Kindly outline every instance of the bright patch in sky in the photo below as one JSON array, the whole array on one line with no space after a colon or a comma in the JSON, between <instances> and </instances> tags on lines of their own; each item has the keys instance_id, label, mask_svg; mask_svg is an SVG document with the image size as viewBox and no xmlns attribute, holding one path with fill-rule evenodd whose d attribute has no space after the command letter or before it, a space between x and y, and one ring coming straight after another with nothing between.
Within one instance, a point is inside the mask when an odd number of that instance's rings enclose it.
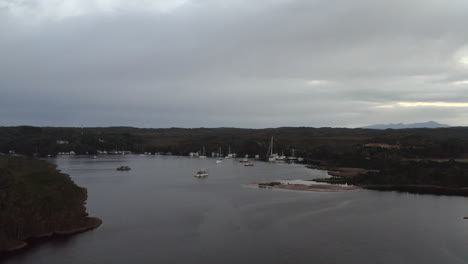
<instances>
[{"instance_id":1,"label":"bright patch in sky","mask_svg":"<svg viewBox=\"0 0 468 264\"><path fill-rule=\"evenodd\" d=\"M455 53L455 57L458 62L459 63L465 65L463 66L468 66L468 46L464 46Z\"/></svg>"},{"instance_id":2,"label":"bright patch in sky","mask_svg":"<svg viewBox=\"0 0 468 264\"><path fill-rule=\"evenodd\" d=\"M464 56L466 57L462 57L459 61L460 63L468 65L468 56Z\"/></svg>"},{"instance_id":3,"label":"bright patch in sky","mask_svg":"<svg viewBox=\"0 0 468 264\"><path fill-rule=\"evenodd\" d=\"M458 81L452 83L455 85L468 85L468 80L464 80L462 81Z\"/></svg>"},{"instance_id":4,"label":"bright patch in sky","mask_svg":"<svg viewBox=\"0 0 468 264\"><path fill-rule=\"evenodd\" d=\"M458 107L456 108L463 107L468 107L468 103L460 102L397 102L399 103L383 105L375 106L378 108L386 108L405 107Z\"/></svg>"},{"instance_id":5,"label":"bright patch in sky","mask_svg":"<svg viewBox=\"0 0 468 264\"><path fill-rule=\"evenodd\" d=\"M310 80L305 82L307 83L305 84L310 85L326 85L330 84L330 82L326 80Z\"/></svg>"}]
</instances>

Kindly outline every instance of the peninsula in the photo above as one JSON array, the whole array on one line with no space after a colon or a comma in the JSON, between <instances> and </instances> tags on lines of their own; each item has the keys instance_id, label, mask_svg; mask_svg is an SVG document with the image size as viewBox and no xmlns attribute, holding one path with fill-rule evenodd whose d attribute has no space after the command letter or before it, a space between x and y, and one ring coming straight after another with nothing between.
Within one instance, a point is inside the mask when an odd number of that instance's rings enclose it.
<instances>
[{"instance_id":1,"label":"peninsula","mask_svg":"<svg viewBox=\"0 0 468 264\"><path fill-rule=\"evenodd\" d=\"M87 193L86 189L79 187L65 174L59 172L54 165L42 160L27 158L7 156L0 156L0 255L26 247L31 239L50 237L57 235L70 235L96 228L102 223L100 219L88 216L84 204L87 198Z\"/></svg>"}]
</instances>

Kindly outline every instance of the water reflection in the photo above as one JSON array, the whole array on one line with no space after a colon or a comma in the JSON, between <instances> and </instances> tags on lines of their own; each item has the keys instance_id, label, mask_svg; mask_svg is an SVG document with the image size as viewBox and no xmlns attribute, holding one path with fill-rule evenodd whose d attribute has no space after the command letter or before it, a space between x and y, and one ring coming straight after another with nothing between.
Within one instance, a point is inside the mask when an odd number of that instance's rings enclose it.
<instances>
[{"instance_id":1,"label":"water reflection","mask_svg":"<svg viewBox=\"0 0 468 264\"><path fill-rule=\"evenodd\" d=\"M136 156L126 155L99 157L64 157L56 160L60 169L70 174L76 183L87 188L89 196L87 206L89 213L100 218L105 222L99 229L72 237L68 240L41 244L21 255L8 259L6 263L234 263L459 263L468 258L468 252L465 247L468 240L468 221L461 219L468 211L467 198L370 191L363 190L348 192L298 192L269 190L245 187L246 183L282 180L308 179L324 177L326 172L307 169L297 164L275 164L256 162L254 167L247 167L235 160L225 160L218 166L213 159L203 159L168 156ZM201 167L210 171L206 179L197 179L192 176ZM114 169L121 165L129 165L133 170L120 173Z\"/></svg>"}]
</instances>

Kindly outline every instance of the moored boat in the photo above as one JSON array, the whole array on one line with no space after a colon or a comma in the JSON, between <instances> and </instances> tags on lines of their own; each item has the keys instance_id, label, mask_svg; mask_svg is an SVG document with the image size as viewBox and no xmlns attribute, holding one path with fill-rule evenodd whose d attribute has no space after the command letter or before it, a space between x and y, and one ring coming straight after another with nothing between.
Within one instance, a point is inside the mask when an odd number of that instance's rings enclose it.
<instances>
[{"instance_id":1,"label":"moored boat","mask_svg":"<svg viewBox=\"0 0 468 264\"><path fill-rule=\"evenodd\" d=\"M206 158L207 156L206 155L205 146L203 146L202 156L201 154L199 157L200 158Z\"/></svg>"},{"instance_id":2,"label":"moored boat","mask_svg":"<svg viewBox=\"0 0 468 264\"><path fill-rule=\"evenodd\" d=\"M279 156L278 154L274 153L273 152L273 135L271 138L271 142L268 149L267 154L267 160L270 162L276 162Z\"/></svg>"},{"instance_id":3,"label":"moored boat","mask_svg":"<svg viewBox=\"0 0 468 264\"><path fill-rule=\"evenodd\" d=\"M194 176L194 177L203 178L201 177L206 177L208 176L208 172L206 170L202 169L198 171Z\"/></svg>"},{"instance_id":4,"label":"moored boat","mask_svg":"<svg viewBox=\"0 0 468 264\"><path fill-rule=\"evenodd\" d=\"M116 169L119 171L127 171L131 170L130 167L126 166L121 166Z\"/></svg>"}]
</instances>

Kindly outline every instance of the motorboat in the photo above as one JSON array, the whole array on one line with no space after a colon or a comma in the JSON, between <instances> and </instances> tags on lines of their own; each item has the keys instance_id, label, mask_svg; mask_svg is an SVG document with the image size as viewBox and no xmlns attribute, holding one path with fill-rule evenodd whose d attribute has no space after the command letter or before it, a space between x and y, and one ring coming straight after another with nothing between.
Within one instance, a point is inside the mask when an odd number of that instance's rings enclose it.
<instances>
[{"instance_id":1,"label":"motorboat","mask_svg":"<svg viewBox=\"0 0 468 264\"><path fill-rule=\"evenodd\" d=\"M130 167L126 166L121 166L116 169L119 171L127 171L131 170Z\"/></svg>"},{"instance_id":2,"label":"motorboat","mask_svg":"<svg viewBox=\"0 0 468 264\"><path fill-rule=\"evenodd\" d=\"M202 169L200 170L193 176L199 178L206 177L208 176L208 172L206 170Z\"/></svg>"}]
</instances>

